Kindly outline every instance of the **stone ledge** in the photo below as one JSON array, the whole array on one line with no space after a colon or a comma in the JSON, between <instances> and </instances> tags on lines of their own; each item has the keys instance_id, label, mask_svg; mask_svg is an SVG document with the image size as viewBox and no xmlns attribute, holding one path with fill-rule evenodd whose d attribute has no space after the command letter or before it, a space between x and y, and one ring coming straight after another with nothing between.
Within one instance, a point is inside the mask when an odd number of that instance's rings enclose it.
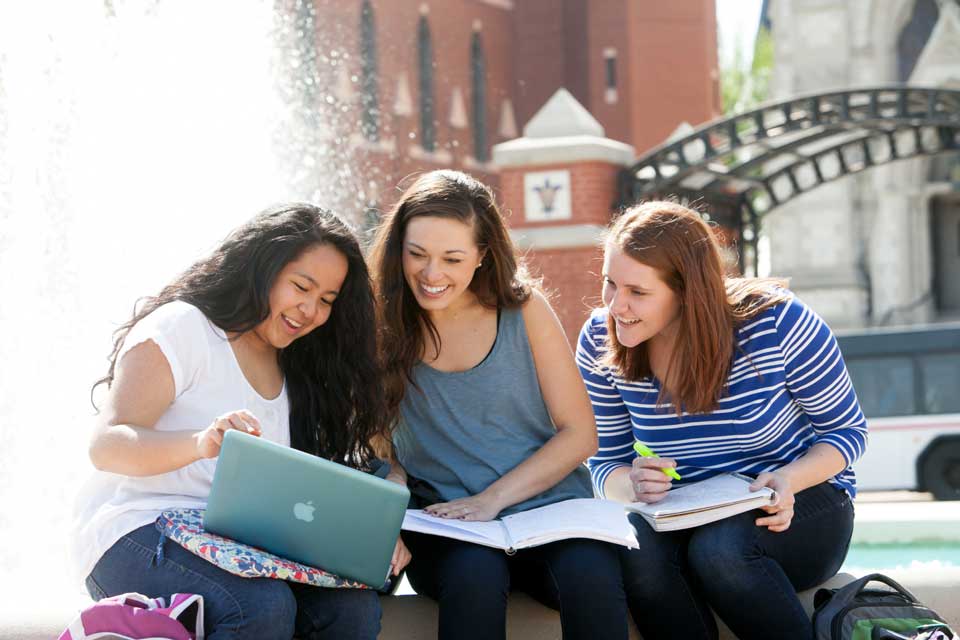
<instances>
[{"instance_id":1,"label":"stone ledge","mask_svg":"<svg viewBox=\"0 0 960 640\"><path fill-rule=\"evenodd\" d=\"M577 135L543 139L520 138L493 146L493 163L501 169L514 167L559 165L592 161L606 162L618 166L628 166L636 159L633 147L624 143L596 136Z\"/></svg>"},{"instance_id":2,"label":"stone ledge","mask_svg":"<svg viewBox=\"0 0 960 640\"><path fill-rule=\"evenodd\" d=\"M378 640L435 640L437 636L437 608L434 602L422 596L409 595L383 598L383 629ZM507 637L528 640L561 640L561 632L559 614L522 593L514 593L509 597L507 622ZM833 588L846 584L854 578L848 574L839 574L822 586ZM812 613L813 596L818 587L801 593L800 597L808 613ZM720 640L736 640L735 636L719 620ZM642 640L631 620L629 627L631 640Z\"/></svg>"},{"instance_id":3,"label":"stone ledge","mask_svg":"<svg viewBox=\"0 0 960 640\"><path fill-rule=\"evenodd\" d=\"M887 573L909 590L922 602L939 613L955 628L960 628L960 569L941 569L897 569ZM383 630L379 636L379 640L435 640L437 631L437 608L433 601L419 595L383 596ZM511 595L508 605L507 637L525 640L561 640L559 614L521 593ZM38 613L0 611L0 640L49 640L58 636L68 623L74 614L61 607L59 611L47 609ZM821 586L835 588L846 584L855 577L842 572ZM808 613L812 613L812 600L817 588L799 593L800 599ZM736 640L732 633L721 624L720 640ZM639 635L631 622L631 640L641 640ZM44 607L45 603L37 602L37 607Z\"/></svg>"}]
</instances>

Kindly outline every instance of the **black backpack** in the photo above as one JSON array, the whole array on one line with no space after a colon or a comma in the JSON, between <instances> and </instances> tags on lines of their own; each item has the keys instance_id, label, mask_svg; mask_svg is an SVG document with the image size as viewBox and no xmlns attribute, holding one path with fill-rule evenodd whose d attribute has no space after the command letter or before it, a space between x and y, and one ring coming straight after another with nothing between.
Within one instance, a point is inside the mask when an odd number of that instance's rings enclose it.
<instances>
[{"instance_id":1,"label":"black backpack","mask_svg":"<svg viewBox=\"0 0 960 640\"><path fill-rule=\"evenodd\" d=\"M839 589L820 589L815 595L813 621L815 640L955 640L957 636L937 613L922 604L908 591L892 579L882 574L869 574ZM890 588L875 589L866 587L870 582L880 582Z\"/></svg>"}]
</instances>

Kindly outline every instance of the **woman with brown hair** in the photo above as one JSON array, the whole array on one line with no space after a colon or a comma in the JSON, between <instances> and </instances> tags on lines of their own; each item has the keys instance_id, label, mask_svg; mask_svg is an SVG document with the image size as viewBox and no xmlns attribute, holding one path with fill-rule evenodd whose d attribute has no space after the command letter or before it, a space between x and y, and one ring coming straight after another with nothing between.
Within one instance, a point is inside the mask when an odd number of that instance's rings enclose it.
<instances>
[{"instance_id":1,"label":"woman with brown hair","mask_svg":"<svg viewBox=\"0 0 960 640\"><path fill-rule=\"evenodd\" d=\"M393 442L395 468L388 477L409 486L418 506L438 517L483 521L563 500L591 496L589 474L582 463L597 450L596 431L589 402L559 321L514 256L512 244L490 190L472 177L455 171L435 171L422 175L409 187L379 228L373 249L372 268L378 295L387 404L396 420ZM593 540L569 539L507 554L500 550L447 538L404 531L403 538L413 555L407 571L414 589L439 601L439 638L504 638L507 595L513 586L560 610L564 638L627 638L626 606L615 547Z\"/></svg>"},{"instance_id":2,"label":"woman with brown hair","mask_svg":"<svg viewBox=\"0 0 960 640\"><path fill-rule=\"evenodd\" d=\"M843 562L852 532L855 483L852 465L866 445L866 425L833 334L821 319L775 280L725 278L714 233L696 212L673 202L648 202L629 209L611 225L604 245L603 308L595 311L582 329L576 358L593 404L599 435L599 452L588 461L595 486L605 497L625 502L662 500L672 485L695 482L726 471L754 477L752 488L771 487L780 496L777 505L690 529L658 533L633 514L640 550L621 552L629 608L645 640L717 638L711 607L741 640L812 638L812 627L795 593L831 577ZM639 458L632 448L637 440L663 457ZM676 468L682 480L673 483L664 468Z\"/></svg>"}]
</instances>

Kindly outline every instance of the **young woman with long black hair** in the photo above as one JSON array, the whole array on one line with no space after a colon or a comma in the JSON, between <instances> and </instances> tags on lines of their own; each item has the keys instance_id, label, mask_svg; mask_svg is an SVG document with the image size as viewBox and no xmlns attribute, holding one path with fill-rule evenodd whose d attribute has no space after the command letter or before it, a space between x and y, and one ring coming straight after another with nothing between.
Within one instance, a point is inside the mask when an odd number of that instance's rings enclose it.
<instances>
[{"instance_id":1,"label":"young woman with long black hair","mask_svg":"<svg viewBox=\"0 0 960 640\"><path fill-rule=\"evenodd\" d=\"M75 555L91 596L98 598L133 591L154 597L180 592L204 595L207 638L225 638L375 638L379 630L379 602L373 590L327 589L275 580L240 578L169 542L161 559L155 552L159 535L153 523L164 509L205 507L224 431L236 429L358 468L366 468L374 456L369 444L384 428L377 364L373 294L365 262L354 234L335 215L308 204L291 204L266 211L233 232L211 255L197 262L145 304L118 330L106 378L107 391L88 454L99 471L80 495ZM398 573L409 556L398 542L394 568Z\"/></svg>"}]
</instances>

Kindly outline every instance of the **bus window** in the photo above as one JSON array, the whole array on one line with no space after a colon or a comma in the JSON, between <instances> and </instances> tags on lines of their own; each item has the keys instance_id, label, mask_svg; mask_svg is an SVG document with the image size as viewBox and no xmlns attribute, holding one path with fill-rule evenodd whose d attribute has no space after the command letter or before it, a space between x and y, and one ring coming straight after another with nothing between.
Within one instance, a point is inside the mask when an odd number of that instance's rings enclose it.
<instances>
[{"instance_id":1,"label":"bus window","mask_svg":"<svg viewBox=\"0 0 960 640\"><path fill-rule=\"evenodd\" d=\"M904 357L893 357L889 358L859 358L848 361L847 366L864 414L868 417L874 417L912 415L916 413L914 369L912 361Z\"/></svg>"},{"instance_id":2,"label":"bus window","mask_svg":"<svg viewBox=\"0 0 960 640\"><path fill-rule=\"evenodd\" d=\"M921 358L920 365L924 391L923 403L924 407L924 413L936 414L947 413L960 413L960 353L929 355Z\"/></svg>"},{"instance_id":3,"label":"bus window","mask_svg":"<svg viewBox=\"0 0 960 640\"><path fill-rule=\"evenodd\" d=\"M855 465L858 488L865 490L895 490L904 489L928 491L937 499L960 500L960 323L944 323L922 327L865 329L838 334L838 341L868 424L869 443L863 456Z\"/></svg>"}]
</instances>

